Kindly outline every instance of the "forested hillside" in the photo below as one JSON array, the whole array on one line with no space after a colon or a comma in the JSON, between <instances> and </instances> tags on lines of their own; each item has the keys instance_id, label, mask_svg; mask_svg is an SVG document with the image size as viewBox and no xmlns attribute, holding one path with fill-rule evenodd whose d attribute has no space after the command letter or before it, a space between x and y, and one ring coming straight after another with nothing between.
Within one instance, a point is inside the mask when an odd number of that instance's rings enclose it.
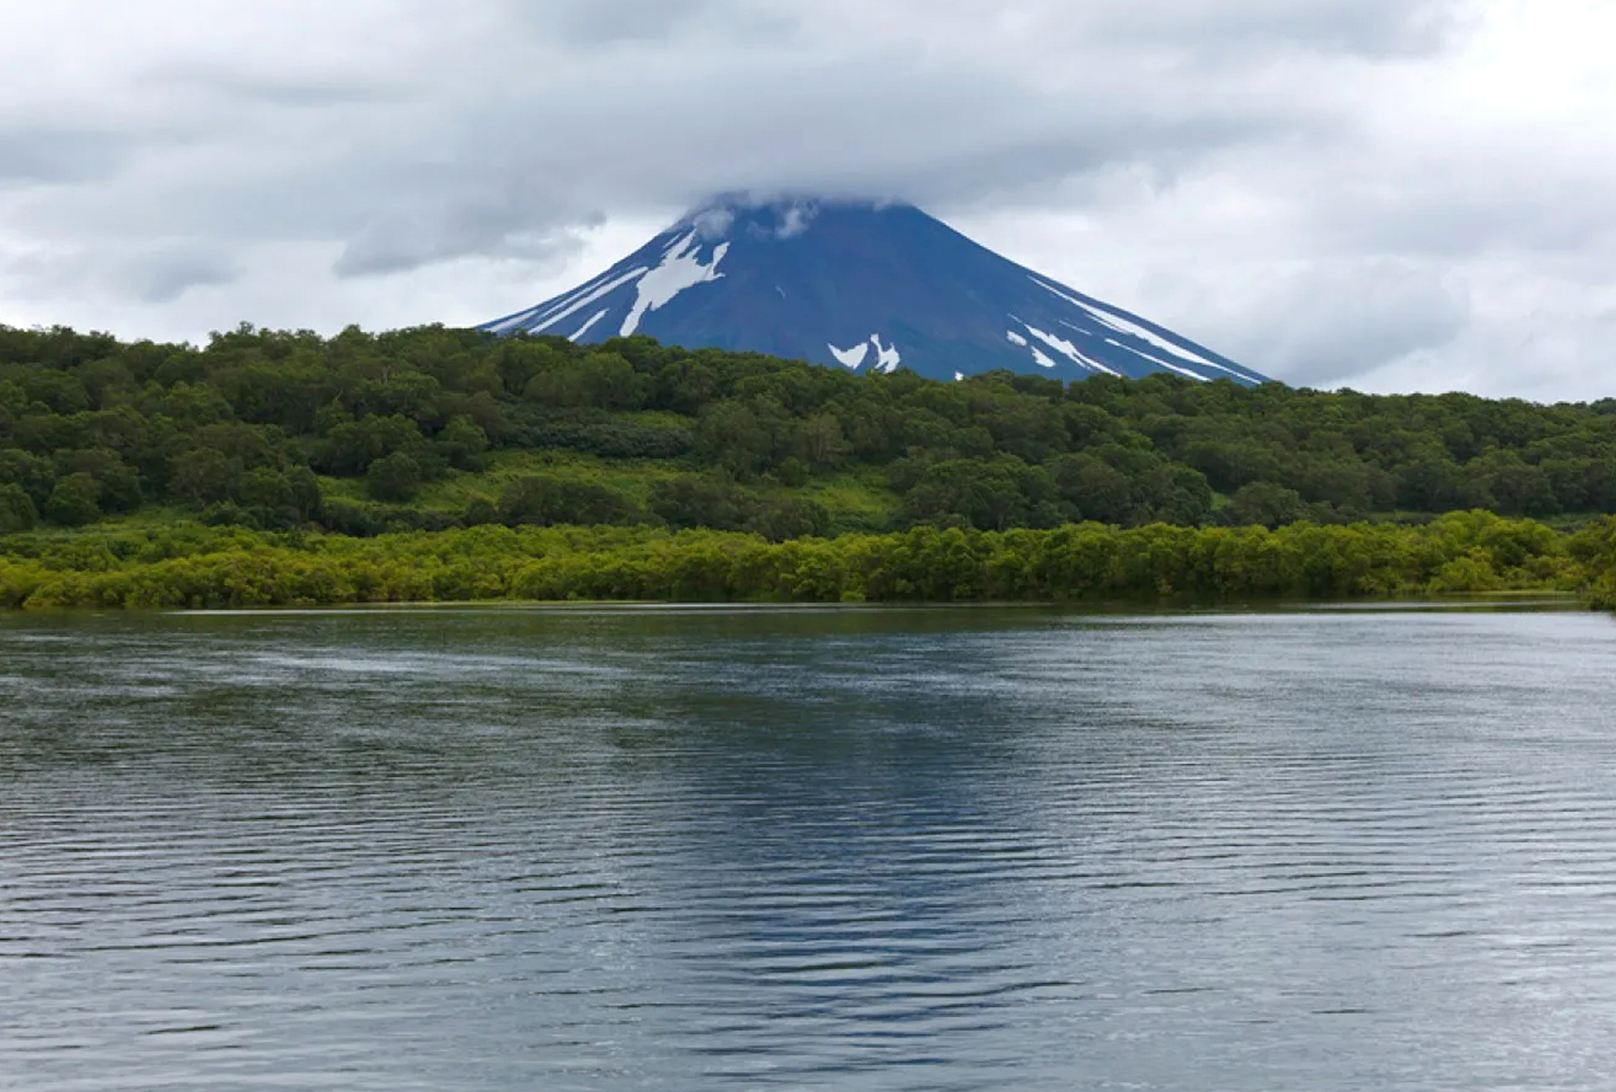
<instances>
[{"instance_id":1,"label":"forested hillside","mask_svg":"<svg viewBox=\"0 0 1616 1092\"><path fill-rule=\"evenodd\" d=\"M1616 401L1548 406L1463 396L1371 396L1152 377L1134 382L1098 376L1072 385L1000 372L948 384L904 373L865 376L747 354L675 349L638 336L584 348L556 338L495 338L473 331L429 327L374 335L351 329L331 338L242 327L202 346L121 342L107 335L0 328L0 532L88 524L111 517L135 525L184 517L263 530L318 528L350 534L481 525L609 524L750 531L770 540L937 525L996 531L1094 521L1122 526L1332 523L1480 508L1538 518L1616 513Z\"/></svg>"}]
</instances>

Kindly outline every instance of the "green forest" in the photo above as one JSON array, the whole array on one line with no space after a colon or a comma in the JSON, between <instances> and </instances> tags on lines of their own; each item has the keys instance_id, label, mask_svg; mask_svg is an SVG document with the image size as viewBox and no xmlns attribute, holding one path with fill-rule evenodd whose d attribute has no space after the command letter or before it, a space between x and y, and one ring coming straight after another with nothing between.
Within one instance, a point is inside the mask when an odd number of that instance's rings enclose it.
<instances>
[{"instance_id":1,"label":"green forest","mask_svg":"<svg viewBox=\"0 0 1616 1092\"><path fill-rule=\"evenodd\" d=\"M1377 396L1153 376L1136 382L1101 376L1070 384L999 372L947 384L900 372L864 375L750 354L673 348L639 336L593 346L432 326L371 335L353 327L331 338L243 326L200 345L123 342L107 334L0 327L0 605L215 605L490 598L1063 599L1154 596L1392 595L1546 587L1612 596L1612 521L1616 508L1616 400L1550 406L1458 394Z\"/></svg>"},{"instance_id":2,"label":"green forest","mask_svg":"<svg viewBox=\"0 0 1616 1092\"><path fill-rule=\"evenodd\" d=\"M1611 602L1616 520L1569 535L1534 521L1508 519L1480 511L1451 514L1418 526L1374 524L1186 528L1157 523L1133 529L1088 523L1043 530L986 531L925 527L882 535L853 534L772 542L753 533L640 527L478 527L437 532L397 532L369 538L302 532L265 532L190 523L78 536L13 535L0 540L0 607L220 608L358 603L506 600L620 600L827 602L975 601L1104 602L1376 598L1512 591L1588 591Z\"/></svg>"}]
</instances>

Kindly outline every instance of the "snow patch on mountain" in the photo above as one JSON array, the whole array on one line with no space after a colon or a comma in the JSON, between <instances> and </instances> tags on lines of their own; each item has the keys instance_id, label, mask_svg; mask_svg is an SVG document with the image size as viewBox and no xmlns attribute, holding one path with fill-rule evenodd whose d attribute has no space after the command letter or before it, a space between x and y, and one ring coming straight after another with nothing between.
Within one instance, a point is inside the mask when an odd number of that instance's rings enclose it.
<instances>
[{"instance_id":1,"label":"snow patch on mountain","mask_svg":"<svg viewBox=\"0 0 1616 1092\"><path fill-rule=\"evenodd\" d=\"M870 349L869 342L860 342L848 349L841 349L831 344L826 344L830 351L837 361L847 368L855 370L861 367Z\"/></svg>"},{"instance_id":2,"label":"snow patch on mountain","mask_svg":"<svg viewBox=\"0 0 1616 1092\"><path fill-rule=\"evenodd\" d=\"M873 348L875 356L872 371L890 374L901 364L902 356L895 343L883 346L881 333L876 332L866 341L845 349L840 348L827 342L827 347L835 359L845 367L855 370L863 366Z\"/></svg>"},{"instance_id":3,"label":"snow patch on mountain","mask_svg":"<svg viewBox=\"0 0 1616 1092\"><path fill-rule=\"evenodd\" d=\"M697 285L714 281L724 276L717 269L731 246L727 241L714 248L710 265L703 264L699 258L700 240L697 232L691 230L677 246L668 246L662 263L644 274L639 281L636 301L621 325L619 334L626 337L634 333L645 315L667 304L682 292Z\"/></svg>"},{"instance_id":4,"label":"snow patch on mountain","mask_svg":"<svg viewBox=\"0 0 1616 1092\"><path fill-rule=\"evenodd\" d=\"M1115 376L1121 374L1082 353L1072 342L1023 322L1023 324L1030 334L1051 349L1062 354L1075 363L1089 370Z\"/></svg>"},{"instance_id":5,"label":"snow patch on mountain","mask_svg":"<svg viewBox=\"0 0 1616 1092\"><path fill-rule=\"evenodd\" d=\"M521 324L530 333L540 333L557 323L607 295L620 286L647 273L646 267L638 267L600 286L577 301L558 310L554 309L537 315L532 322Z\"/></svg>"},{"instance_id":6,"label":"snow patch on mountain","mask_svg":"<svg viewBox=\"0 0 1616 1092\"><path fill-rule=\"evenodd\" d=\"M877 333L872 335L871 341L877 353L877 361L874 369L886 374L890 374L897 369L902 359L901 355L895 343L884 347L881 343L881 335Z\"/></svg>"},{"instance_id":7,"label":"snow patch on mountain","mask_svg":"<svg viewBox=\"0 0 1616 1092\"><path fill-rule=\"evenodd\" d=\"M1125 345L1111 338L1105 338L1106 343L1125 350L1132 352L1176 373L1200 382L1210 382L1208 378L1178 364L1172 363L1159 357Z\"/></svg>"},{"instance_id":8,"label":"snow patch on mountain","mask_svg":"<svg viewBox=\"0 0 1616 1092\"><path fill-rule=\"evenodd\" d=\"M1224 366L1193 351L1172 343L1144 326L1110 310L1091 305L1066 293L1036 276L1029 276L1033 282L1054 295L1076 306L1098 322L1114 331L1137 338L1182 360L1205 367L1210 367L1250 382L1261 382L1260 377ZM1113 344L1159 363L1164 363L1157 358L1107 338Z\"/></svg>"},{"instance_id":9,"label":"snow patch on mountain","mask_svg":"<svg viewBox=\"0 0 1616 1092\"><path fill-rule=\"evenodd\" d=\"M609 307L598 311L571 335L569 335L569 340L577 342L583 338L591 328L609 313Z\"/></svg>"},{"instance_id":10,"label":"snow patch on mountain","mask_svg":"<svg viewBox=\"0 0 1616 1092\"><path fill-rule=\"evenodd\" d=\"M545 315L555 312L594 290L613 277L615 269L604 273L563 295L483 327L495 333L503 334L512 332L519 328L526 329L530 323ZM632 277L636 271L632 271L614 280L614 287Z\"/></svg>"}]
</instances>

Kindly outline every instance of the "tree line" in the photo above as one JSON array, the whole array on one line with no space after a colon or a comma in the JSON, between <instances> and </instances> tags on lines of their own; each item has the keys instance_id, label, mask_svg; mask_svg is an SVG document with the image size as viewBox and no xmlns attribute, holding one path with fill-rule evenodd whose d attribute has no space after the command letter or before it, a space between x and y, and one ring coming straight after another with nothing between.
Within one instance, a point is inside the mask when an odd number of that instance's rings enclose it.
<instances>
[{"instance_id":1,"label":"tree line","mask_svg":"<svg viewBox=\"0 0 1616 1092\"><path fill-rule=\"evenodd\" d=\"M262 530L323 530L362 536L405 530L598 524L749 533L773 541L924 526L994 532L1092 521L1121 527L1345 525L1368 518L1482 509L1513 518L1585 517L1616 512L1616 401L1550 405L1456 394L1391 396L1204 383L1162 374L1131 382L1102 375L1071 383L1000 372L946 384L905 372L868 376L752 354L672 348L640 336L583 347L552 337L495 338L477 331L426 327L372 335L353 328L331 337L242 326L199 345L123 342L106 334L0 327L0 533L84 525L155 506L189 512L208 523ZM449 475L474 475L511 451L575 453L608 465L662 468L655 489L631 490L585 474L539 473L490 482L486 494L451 509L422 502L423 490ZM830 512L807 487L851 473L893 499L888 513L859 522Z\"/></svg>"},{"instance_id":2,"label":"tree line","mask_svg":"<svg viewBox=\"0 0 1616 1092\"><path fill-rule=\"evenodd\" d=\"M1075 524L1053 529L991 531L923 526L883 535L861 534L774 542L749 533L638 527L480 527L447 531L390 533L367 539L303 532L263 532L185 522L154 528L72 536L24 533L0 538L0 608L210 608L410 601L579 600L846 602L960 601L1127 602L1398 597L1533 589L1588 592L1609 606L1616 588L1616 518L1572 534L1479 511L1449 514L1424 525L1295 523L1279 529Z\"/></svg>"}]
</instances>

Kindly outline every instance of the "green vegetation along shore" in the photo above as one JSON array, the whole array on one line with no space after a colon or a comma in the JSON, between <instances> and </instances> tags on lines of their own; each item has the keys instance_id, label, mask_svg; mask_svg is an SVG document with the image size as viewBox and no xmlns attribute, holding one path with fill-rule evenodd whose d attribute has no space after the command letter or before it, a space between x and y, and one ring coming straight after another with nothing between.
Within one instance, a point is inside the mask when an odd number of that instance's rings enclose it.
<instances>
[{"instance_id":1,"label":"green vegetation along shore","mask_svg":"<svg viewBox=\"0 0 1616 1092\"><path fill-rule=\"evenodd\" d=\"M332 338L243 327L198 346L119 341L107 335L0 327L0 533L135 520L161 524L183 518L269 531L303 528L354 535L476 526L612 525L747 531L774 541L945 525L993 532L1091 521L1125 527L1410 521L1470 509L1576 524L1616 511L1616 401L1548 406L1460 395L1371 396L1154 376L1133 382L1102 375L1071 384L999 372L947 384L901 372L868 376L751 354L671 348L639 336L582 347L558 338L494 338L476 331L430 327L373 335L352 328Z\"/></svg>"},{"instance_id":2,"label":"green vegetation along shore","mask_svg":"<svg viewBox=\"0 0 1616 1092\"><path fill-rule=\"evenodd\" d=\"M1540 523L1477 512L1448 515L1422 526L1293 524L1282 528L1186 528L1157 524L1131 530L1095 524L999 532L923 527L904 532L771 542L753 533L635 527L472 528L437 532L400 532L371 538L179 524L159 529L65 536L13 535L0 540L0 608L211 608L387 602L602 599L606 600L827 602L960 601L1216 601L1288 598L1398 597L1530 590L1586 593L1609 605L1616 600L1616 520L1568 536Z\"/></svg>"},{"instance_id":3,"label":"green vegetation along shore","mask_svg":"<svg viewBox=\"0 0 1616 1092\"><path fill-rule=\"evenodd\" d=\"M372 335L352 328L332 338L243 327L196 345L121 342L110 335L0 327L0 606L223 606L463 599L996 600L1393 596L1533 589L1581 592L1600 605L1616 605L1616 401L1548 406L1461 396L1371 396L1154 376L1134 382L1103 376L1072 384L999 372L945 384L903 372L867 376L745 353L671 348L639 336L593 345L429 327Z\"/></svg>"}]
</instances>

